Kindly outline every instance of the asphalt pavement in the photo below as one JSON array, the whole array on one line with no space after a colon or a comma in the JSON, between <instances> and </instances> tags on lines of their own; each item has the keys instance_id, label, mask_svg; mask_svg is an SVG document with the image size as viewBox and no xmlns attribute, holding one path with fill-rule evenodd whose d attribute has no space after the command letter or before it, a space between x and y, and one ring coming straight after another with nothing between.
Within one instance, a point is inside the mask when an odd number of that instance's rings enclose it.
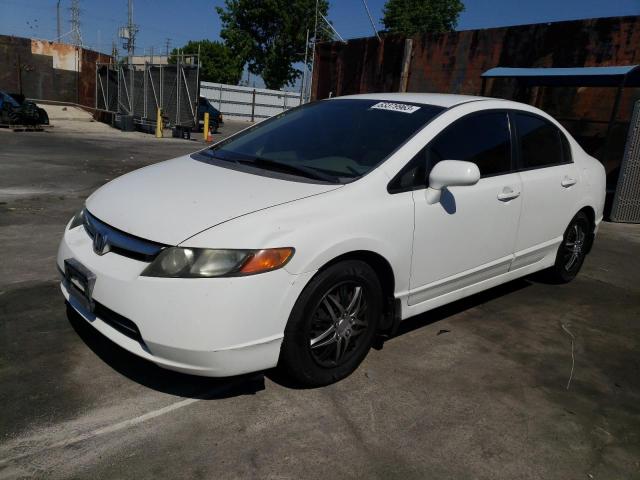
<instances>
[{"instance_id":1,"label":"asphalt pavement","mask_svg":"<svg viewBox=\"0 0 640 480\"><path fill-rule=\"evenodd\" d=\"M92 191L111 179L136 168L204 148L203 142L155 138L139 133L123 134L100 124L64 122L44 132L0 132L0 446L0 478L252 478L615 479L640 478L640 226L605 223L578 279L568 285L549 285L536 278L521 279L403 322L399 334L371 353L356 373L338 384L319 389L297 390L271 371L228 379L210 379L167 372L122 350L95 332L86 322L66 310L58 283L54 256L65 225ZM246 126L227 122L217 139Z\"/></svg>"}]
</instances>

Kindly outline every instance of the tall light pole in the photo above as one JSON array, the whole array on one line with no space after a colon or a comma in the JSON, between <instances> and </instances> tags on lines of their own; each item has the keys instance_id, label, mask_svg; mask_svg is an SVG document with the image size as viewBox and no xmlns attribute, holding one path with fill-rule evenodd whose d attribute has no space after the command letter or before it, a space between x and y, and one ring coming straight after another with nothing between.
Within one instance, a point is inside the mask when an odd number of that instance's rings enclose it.
<instances>
[{"instance_id":1,"label":"tall light pole","mask_svg":"<svg viewBox=\"0 0 640 480\"><path fill-rule=\"evenodd\" d=\"M56 10L57 28L57 41L60 41L61 35L61 27L60 10L60 6L61 0L57 0Z\"/></svg>"},{"instance_id":2,"label":"tall light pole","mask_svg":"<svg viewBox=\"0 0 640 480\"><path fill-rule=\"evenodd\" d=\"M312 90L314 72L315 64L315 52L317 40L318 15L319 1L320 0L316 0L315 10L314 29L313 44L312 57L311 61L312 65L310 75L309 90L311 95L311 88Z\"/></svg>"}]
</instances>

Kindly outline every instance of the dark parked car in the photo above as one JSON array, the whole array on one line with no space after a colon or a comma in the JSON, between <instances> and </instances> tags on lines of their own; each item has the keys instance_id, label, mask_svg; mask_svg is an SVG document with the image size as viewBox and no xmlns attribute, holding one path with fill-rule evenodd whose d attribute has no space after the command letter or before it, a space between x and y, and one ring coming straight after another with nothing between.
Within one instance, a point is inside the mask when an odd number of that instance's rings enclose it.
<instances>
[{"instance_id":1,"label":"dark parked car","mask_svg":"<svg viewBox=\"0 0 640 480\"><path fill-rule=\"evenodd\" d=\"M220 111L214 107L208 99L204 97L199 97L198 108L198 121L197 130L199 131L203 128L204 120L204 115L207 111L209 113L209 117L210 127L214 133L216 132L220 125L223 125L223 119L222 115Z\"/></svg>"},{"instance_id":2,"label":"dark parked car","mask_svg":"<svg viewBox=\"0 0 640 480\"><path fill-rule=\"evenodd\" d=\"M49 119L45 110L37 106L34 102L25 99L24 95L18 94L11 94L0 92L0 124L19 125L49 125Z\"/></svg>"}]
</instances>

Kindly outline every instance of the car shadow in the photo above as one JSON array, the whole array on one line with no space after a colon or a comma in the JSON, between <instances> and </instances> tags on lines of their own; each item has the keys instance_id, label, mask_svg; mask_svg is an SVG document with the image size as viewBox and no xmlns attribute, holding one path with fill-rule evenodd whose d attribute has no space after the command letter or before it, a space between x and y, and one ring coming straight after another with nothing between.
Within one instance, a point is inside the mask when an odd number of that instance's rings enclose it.
<instances>
[{"instance_id":1,"label":"car shadow","mask_svg":"<svg viewBox=\"0 0 640 480\"><path fill-rule=\"evenodd\" d=\"M424 327L483 304L491 301L495 299L526 288L534 284L526 277L509 282L461 299L407 319L400 323L395 335L387 340L392 340L405 334Z\"/></svg>"},{"instance_id":2,"label":"car shadow","mask_svg":"<svg viewBox=\"0 0 640 480\"><path fill-rule=\"evenodd\" d=\"M164 369L131 353L114 343L90 326L74 309L67 305L67 315L69 323L86 345L105 363L119 373L135 382L157 391L186 398L218 399L255 394L265 388L265 376L278 385L291 389L308 389L309 387L297 384L275 369L235 377L219 378L204 377L184 374ZM381 351L386 341L391 341L405 334L432 324L467 310L528 287L534 283L528 277L524 277L456 301L402 321L393 337L376 341L372 347Z\"/></svg>"},{"instance_id":3,"label":"car shadow","mask_svg":"<svg viewBox=\"0 0 640 480\"><path fill-rule=\"evenodd\" d=\"M393 340L413 331L438 322L449 317L491 301L495 299L526 288L533 284L526 276L525 278L517 279L473 295L409 318L400 323L395 334L391 338L377 337L371 347L377 350L383 350L385 342ZM309 387L298 384L280 373L277 369L265 371L265 376L274 382L286 388L295 389L310 389L316 387Z\"/></svg>"},{"instance_id":4,"label":"car shadow","mask_svg":"<svg viewBox=\"0 0 640 480\"><path fill-rule=\"evenodd\" d=\"M81 339L101 360L120 374L141 385L160 392L182 397L204 399L208 400L228 398L243 395L255 394L264 389L264 374L256 373L232 377L220 378L205 377L185 374L164 369L152 363L129 352L111 341L95 329L71 307L67 303L67 317L70 324Z\"/></svg>"}]
</instances>

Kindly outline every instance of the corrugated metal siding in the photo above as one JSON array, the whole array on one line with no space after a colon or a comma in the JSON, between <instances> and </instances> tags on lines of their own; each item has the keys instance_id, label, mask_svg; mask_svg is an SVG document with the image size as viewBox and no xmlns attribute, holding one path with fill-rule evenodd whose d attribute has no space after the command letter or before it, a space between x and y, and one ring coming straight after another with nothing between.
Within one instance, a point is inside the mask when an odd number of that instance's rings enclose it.
<instances>
[{"instance_id":1,"label":"corrugated metal siding","mask_svg":"<svg viewBox=\"0 0 640 480\"><path fill-rule=\"evenodd\" d=\"M477 95L482 93L481 73L493 67L571 67L640 64L640 16L628 16L527 25L431 35L414 36L407 91L451 93ZM616 92L614 88L559 88L521 87L512 79L489 79L486 85L485 95L516 100L536 105L558 118L589 153L602 160L609 175L609 183L614 185L622 156L633 102L640 99L640 89L625 89L614 127L607 143L606 134ZM384 35L381 43L375 37L353 40L345 44L339 42L319 44L316 53L312 98L319 99L339 95L369 92L399 91L405 38Z\"/></svg>"},{"instance_id":2,"label":"corrugated metal siding","mask_svg":"<svg viewBox=\"0 0 640 480\"><path fill-rule=\"evenodd\" d=\"M10 36L0 35L0 90L10 92L20 92L22 85L22 94L30 98L78 103L90 107L95 107L95 76L96 62L110 62L111 56L65 44Z\"/></svg>"},{"instance_id":3,"label":"corrugated metal siding","mask_svg":"<svg viewBox=\"0 0 640 480\"><path fill-rule=\"evenodd\" d=\"M631 122L626 144L625 153L621 166L611 214L611 220L621 222L640 223L640 100L635 105L634 113Z\"/></svg>"},{"instance_id":4,"label":"corrugated metal siding","mask_svg":"<svg viewBox=\"0 0 640 480\"><path fill-rule=\"evenodd\" d=\"M200 95L210 100L211 104L219 110L225 118L250 121L253 113L254 120L258 121L272 116L299 105L300 101L300 94L296 92L291 92L230 85L202 81L200 85ZM255 106L254 103L254 90L255 92Z\"/></svg>"}]
</instances>

